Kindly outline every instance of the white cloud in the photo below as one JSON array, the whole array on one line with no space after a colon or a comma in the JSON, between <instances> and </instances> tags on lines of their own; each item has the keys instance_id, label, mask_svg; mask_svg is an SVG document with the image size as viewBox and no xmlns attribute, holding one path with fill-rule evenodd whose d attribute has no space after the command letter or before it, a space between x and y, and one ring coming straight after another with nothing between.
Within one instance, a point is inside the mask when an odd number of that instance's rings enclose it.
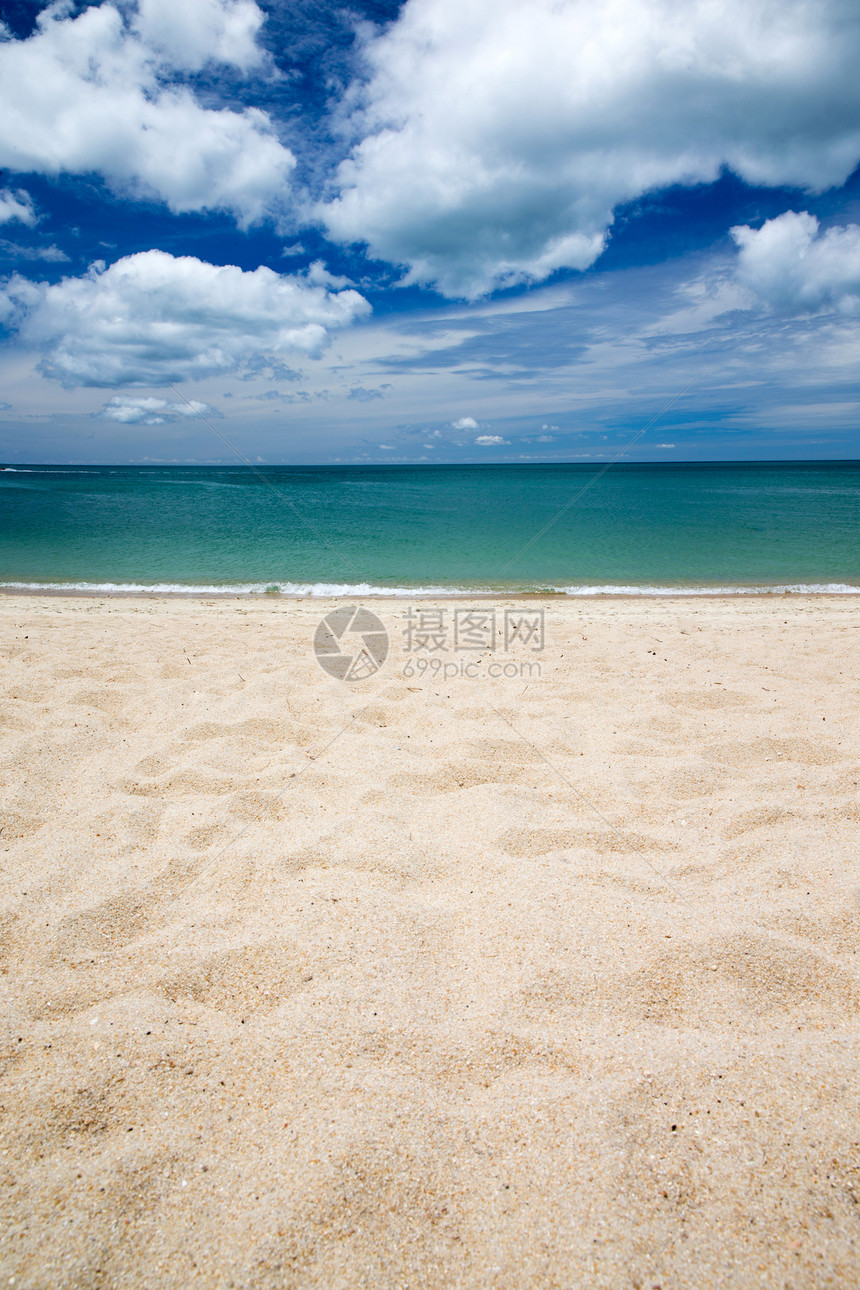
<instances>
[{"instance_id":1,"label":"white cloud","mask_svg":"<svg viewBox=\"0 0 860 1290\"><path fill-rule=\"evenodd\" d=\"M478 424L476 420L470 416L465 416L456 420L451 423L454 429L459 431L470 430L474 430L478 429Z\"/></svg>"},{"instance_id":2,"label":"white cloud","mask_svg":"<svg viewBox=\"0 0 860 1290\"><path fill-rule=\"evenodd\" d=\"M37 222L33 203L29 194L20 189L13 192L9 189L1 189L0 194L0 224L16 220L31 227Z\"/></svg>"},{"instance_id":3,"label":"white cloud","mask_svg":"<svg viewBox=\"0 0 860 1290\"><path fill-rule=\"evenodd\" d=\"M555 436L546 434L541 435L537 436L535 442L546 443L555 442Z\"/></svg>"},{"instance_id":4,"label":"white cloud","mask_svg":"<svg viewBox=\"0 0 860 1290\"><path fill-rule=\"evenodd\" d=\"M313 285L323 286L334 289L338 289L355 285L350 278L331 274L321 260L315 260L303 271L303 275L307 281Z\"/></svg>"},{"instance_id":5,"label":"white cloud","mask_svg":"<svg viewBox=\"0 0 860 1290\"><path fill-rule=\"evenodd\" d=\"M46 246L28 246L14 243L6 239L0 239L0 254L5 258L19 260L41 261L58 263L69 261L69 256L60 248L53 244Z\"/></svg>"},{"instance_id":6,"label":"white cloud","mask_svg":"<svg viewBox=\"0 0 860 1290\"><path fill-rule=\"evenodd\" d=\"M778 310L797 311L833 310L845 314L860 314L860 226L854 224L821 230L817 218L807 212L787 211L755 230L748 226L737 226L730 231L739 248L738 276L742 284L752 290L761 301Z\"/></svg>"},{"instance_id":7,"label":"white cloud","mask_svg":"<svg viewBox=\"0 0 860 1290\"><path fill-rule=\"evenodd\" d=\"M96 172L121 193L162 199L175 212L209 209L229 210L244 226L281 207L285 184L296 159L280 142L266 114L256 109L230 110L204 107L180 78L212 62L229 63L244 72L265 59L255 37L264 16L251 0L142 0L130 14L106 2L70 18L68 5L56 2L39 15L37 31L27 39L0 42L0 166L16 171L48 174Z\"/></svg>"},{"instance_id":8,"label":"white cloud","mask_svg":"<svg viewBox=\"0 0 860 1290\"><path fill-rule=\"evenodd\" d=\"M83 277L64 279L57 284L34 283L15 274L0 292L0 317L16 330L23 344L46 351L38 370L68 386L160 385L220 373L259 369L295 352L314 357L324 350L330 329L341 328L371 311L365 299L352 289L336 293L296 275L279 275L265 266L248 273L235 266L215 266L192 257L175 258L166 252L153 250L122 258L108 268L96 263Z\"/></svg>"},{"instance_id":9,"label":"white cloud","mask_svg":"<svg viewBox=\"0 0 860 1290\"><path fill-rule=\"evenodd\" d=\"M221 415L205 402L191 400L187 403L173 402L158 397L135 397L120 395L111 398L97 415L106 419L126 424L142 424L155 425L180 418Z\"/></svg>"},{"instance_id":10,"label":"white cloud","mask_svg":"<svg viewBox=\"0 0 860 1290\"><path fill-rule=\"evenodd\" d=\"M511 441L505 439L500 436L492 435L480 435L475 440L476 444L484 446L494 446L507 444Z\"/></svg>"},{"instance_id":11,"label":"white cloud","mask_svg":"<svg viewBox=\"0 0 860 1290\"><path fill-rule=\"evenodd\" d=\"M265 16L252 0L164 0L138 0L138 9L131 26L146 47L158 52L166 63L174 67L192 71L200 71L209 61L232 65L245 72L259 65L265 57L256 39Z\"/></svg>"},{"instance_id":12,"label":"white cloud","mask_svg":"<svg viewBox=\"0 0 860 1290\"><path fill-rule=\"evenodd\" d=\"M447 295L476 297L500 286L543 279L559 267L586 268L600 255L616 206L662 186L713 181L725 165L753 184L798 186L815 192L843 182L860 159L860 101L856 93L856 67L860 58L860 7L848 0L605 0L408 0L395 23L366 42L367 84L355 94L350 124L358 142L338 173L338 192L320 211L332 237L344 242L366 242L373 257L407 266L405 282L434 283Z\"/></svg>"}]
</instances>

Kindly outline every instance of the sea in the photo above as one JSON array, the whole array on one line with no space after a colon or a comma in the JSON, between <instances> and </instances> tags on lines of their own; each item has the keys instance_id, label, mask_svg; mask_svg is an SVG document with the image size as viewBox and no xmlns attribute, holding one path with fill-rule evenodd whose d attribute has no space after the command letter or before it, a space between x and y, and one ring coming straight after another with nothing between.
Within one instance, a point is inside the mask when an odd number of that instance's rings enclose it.
<instances>
[{"instance_id":1,"label":"sea","mask_svg":"<svg viewBox=\"0 0 860 1290\"><path fill-rule=\"evenodd\" d=\"M571 596L838 593L860 593L860 461L664 464L578 464L367 466L106 466L17 465L0 470L0 588L90 593L309 596L555 594Z\"/></svg>"}]
</instances>

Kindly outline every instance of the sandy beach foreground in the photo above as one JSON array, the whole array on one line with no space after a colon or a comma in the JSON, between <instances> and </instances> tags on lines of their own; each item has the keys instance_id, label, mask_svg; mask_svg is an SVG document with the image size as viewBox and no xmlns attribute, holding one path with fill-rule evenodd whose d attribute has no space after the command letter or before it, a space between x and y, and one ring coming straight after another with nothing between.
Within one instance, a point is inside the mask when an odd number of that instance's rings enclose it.
<instances>
[{"instance_id":1,"label":"sandy beach foreground","mask_svg":"<svg viewBox=\"0 0 860 1290\"><path fill-rule=\"evenodd\" d=\"M328 677L313 656L313 633L329 602L2 599L2 1031L0 1217L2 1284L32 1287L559 1287L847 1287L860 1283L860 1101L858 1097L860 600L787 598L546 602L544 652L509 651L516 675L488 676L489 653L470 676L417 673L403 649L404 602L372 602L392 641L379 673L351 684Z\"/></svg>"}]
</instances>

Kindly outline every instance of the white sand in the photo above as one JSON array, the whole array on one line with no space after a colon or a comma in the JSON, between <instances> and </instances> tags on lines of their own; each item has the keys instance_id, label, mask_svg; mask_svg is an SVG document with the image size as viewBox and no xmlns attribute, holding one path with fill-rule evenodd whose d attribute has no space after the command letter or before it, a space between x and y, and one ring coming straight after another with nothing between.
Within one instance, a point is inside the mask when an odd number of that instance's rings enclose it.
<instances>
[{"instance_id":1,"label":"white sand","mask_svg":"<svg viewBox=\"0 0 860 1290\"><path fill-rule=\"evenodd\" d=\"M435 682L401 675L402 603L374 602L396 645L379 675L351 686L325 676L310 649L322 602L2 599L2 1139L0 1161L0 1285L39 1287L560 1287L845 1287L860 1284L860 1102L858 1098L860 603L855 598L549 602L542 678Z\"/></svg>"}]
</instances>

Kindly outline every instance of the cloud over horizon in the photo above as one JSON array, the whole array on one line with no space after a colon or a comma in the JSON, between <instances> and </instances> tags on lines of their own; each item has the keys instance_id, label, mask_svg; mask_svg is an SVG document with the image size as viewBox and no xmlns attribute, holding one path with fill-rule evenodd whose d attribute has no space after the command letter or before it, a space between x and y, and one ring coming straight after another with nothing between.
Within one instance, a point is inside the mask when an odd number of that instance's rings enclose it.
<instances>
[{"instance_id":1,"label":"cloud over horizon","mask_svg":"<svg viewBox=\"0 0 860 1290\"><path fill-rule=\"evenodd\" d=\"M0 316L4 432L62 456L102 443L164 436L191 444L200 432L163 387L182 380L198 402L229 408L238 434L267 436L265 454L367 453L379 441L395 452L515 460L522 449L545 461L603 451L576 438L639 422L695 377L683 428L670 421L659 437L682 452L699 432L720 451L727 431L769 455L771 422L806 433L814 456L814 425L838 425L843 456L856 450L856 335L860 321L860 8L850 0L471 0L350 0L349 10L282 0L30 0L7 7L0 29L0 167Z\"/></svg>"},{"instance_id":2,"label":"cloud over horizon","mask_svg":"<svg viewBox=\"0 0 860 1290\"><path fill-rule=\"evenodd\" d=\"M759 299L776 310L801 312L829 309L845 314L860 314L860 225L834 226L822 231L817 218L807 212L788 211L767 221L757 230L747 226L736 226L730 231L739 249L737 276L740 282L754 292Z\"/></svg>"},{"instance_id":3,"label":"cloud over horizon","mask_svg":"<svg viewBox=\"0 0 860 1290\"><path fill-rule=\"evenodd\" d=\"M171 401L161 398L154 397L118 395L111 398L96 415L104 419L124 424L134 424L157 425L184 418L200 416L221 416L218 412L207 403L191 399L187 403Z\"/></svg>"},{"instance_id":4,"label":"cloud over horizon","mask_svg":"<svg viewBox=\"0 0 860 1290\"><path fill-rule=\"evenodd\" d=\"M149 251L123 258L107 268L97 263L83 277L63 279L56 284L34 283L15 274L0 292L0 314L24 344L47 353L38 366L41 373L70 387L157 386L270 363L287 354L320 355L333 331L371 312L367 301L353 289L337 292L297 275L280 275L265 266L246 272L235 266L216 266L189 256L176 258L163 251Z\"/></svg>"}]
</instances>

